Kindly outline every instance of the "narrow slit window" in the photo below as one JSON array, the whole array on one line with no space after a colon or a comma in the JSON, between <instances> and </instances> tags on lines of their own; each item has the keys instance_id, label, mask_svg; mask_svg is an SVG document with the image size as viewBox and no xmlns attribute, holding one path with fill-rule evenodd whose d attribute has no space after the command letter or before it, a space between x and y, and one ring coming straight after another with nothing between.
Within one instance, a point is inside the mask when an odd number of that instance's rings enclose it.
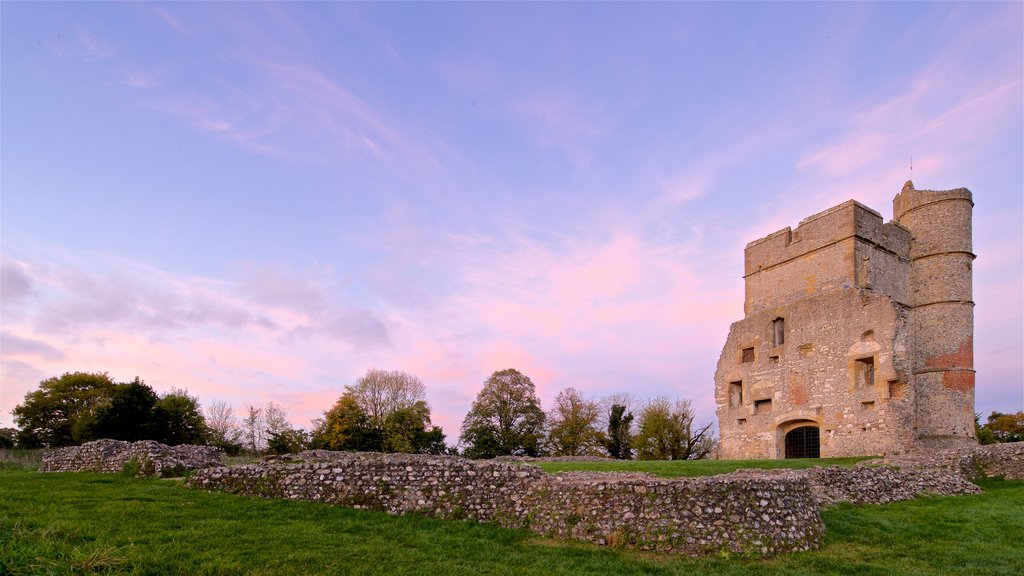
<instances>
[{"instance_id":1,"label":"narrow slit window","mask_svg":"<svg viewBox=\"0 0 1024 576\"><path fill-rule=\"evenodd\" d=\"M782 318L776 318L773 322L773 346L777 347L783 345L785 340L785 320Z\"/></svg>"}]
</instances>

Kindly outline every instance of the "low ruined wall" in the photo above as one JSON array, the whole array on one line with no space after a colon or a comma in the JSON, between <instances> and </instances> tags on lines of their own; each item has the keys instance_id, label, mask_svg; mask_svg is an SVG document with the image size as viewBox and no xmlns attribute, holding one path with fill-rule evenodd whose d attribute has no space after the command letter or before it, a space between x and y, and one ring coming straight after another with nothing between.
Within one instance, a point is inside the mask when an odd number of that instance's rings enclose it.
<instances>
[{"instance_id":1,"label":"low ruined wall","mask_svg":"<svg viewBox=\"0 0 1024 576\"><path fill-rule=\"evenodd\" d=\"M41 472L119 472L127 469L140 476L180 476L187 471L223 465L219 451L214 447L189 445L169 446L153 441L130 442L105 439L76 446L50 450L42 456Z\"/></svg>"},{"instance_id":2,"label":"low ruined wall","mask_svg":"<svg viewBox=\"0 0 1024 576\"><path fill-rule=\"evenodd\" d=\"M794 474L757 475L740 473L710 478L663 479L643 474L581 473L550 475L533 466L441 456L319 452L248 465L200 470L186 482L190 487L277 498L311 500L397 514L416 513L439 518L476 520L514 528L524 527L543 535L625 547L700 555L726 551L766 555L819 547L824 529L806 479Z\"/></svg>"},{"instance_id":3,"label":"low ruined wall","mask_svg":"<svg viewBox=\"0 0 1024 576\"><path fill-rule=\"evenodd\" d=\"M1014 442L979 446L973 450L972 454L967 457L970 461L961 464L961 468L973 468L990 477L1001 476L1009 480L1024 480L1024 442Z\"/></svg>"},{"instance_id":4,"label":"low ruined wall","mask_svg":"<svg viewBox=\"0 0 1024 576\"><path fill-rule=\"evenodd\" d=\"M890 466L858 466L852 468L830 467L826 468L816 467L798 472L809 480L812 492L819 505L847 502L858 504L880 504L913 499L923 495L947 495L968 494L982 492L979 488L958 472L949 470L898 468Z\"/></svg>"}]
</instances>

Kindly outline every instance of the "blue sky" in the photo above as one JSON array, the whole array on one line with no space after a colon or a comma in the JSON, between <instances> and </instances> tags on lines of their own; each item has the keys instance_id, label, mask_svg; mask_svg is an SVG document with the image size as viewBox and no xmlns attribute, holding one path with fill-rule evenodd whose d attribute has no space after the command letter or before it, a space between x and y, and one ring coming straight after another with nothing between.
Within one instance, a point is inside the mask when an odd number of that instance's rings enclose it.
<instances>
[{"instance_id":1,"label":"blue sky","mask_svg":"<svg viewBox=\"0 0 1024 576\"><path fill-rule=\"evenodd\" d=\"M2 7L2 65L0 211L3 269L0 425L11 425L10 409L44 378L72 370L109 371L117 380L141 377L160 391L183 386L205 402L222 399L237 407L277 400L304 426L370 367L407 370L424 379L435 416L451 442L482 381L493 371L515 366L535 380L545 406L568 385L597 398L615 392L692 398L701 420L714 418L713 372L730 323L742 317L742 248L748 242L853 197L891 218L891 200L909 177L923 190L966 186L974 192L977 410L1024 410L1024 84L1024 9L1020 3L679 3L675 4L577 3L286 3L5 3Z\"/></svg>"}]
</instances>

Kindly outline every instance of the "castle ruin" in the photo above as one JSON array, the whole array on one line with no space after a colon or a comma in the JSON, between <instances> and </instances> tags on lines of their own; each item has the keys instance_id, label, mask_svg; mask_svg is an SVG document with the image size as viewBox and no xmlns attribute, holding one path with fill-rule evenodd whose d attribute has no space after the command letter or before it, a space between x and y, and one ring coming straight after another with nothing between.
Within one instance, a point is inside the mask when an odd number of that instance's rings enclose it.
<instances>
[{"instance_id":1,"label":"castle ruin","mask_svg":"<svg viewBox=\"0 0 1024 576\"><path fill-rule=\"evenodd\" d=\"M824 457L907 453L915 448L975 443L973 343L971 192L964 188L946 191L916 190L909 180L893 201L893 222L884 223L880 213L852 200L802 220L794 231L789 227L749 243L745 249L745 318L732 325L714 376L721 439L720 456L725 459Z\"/></svg>"}]
</instances>

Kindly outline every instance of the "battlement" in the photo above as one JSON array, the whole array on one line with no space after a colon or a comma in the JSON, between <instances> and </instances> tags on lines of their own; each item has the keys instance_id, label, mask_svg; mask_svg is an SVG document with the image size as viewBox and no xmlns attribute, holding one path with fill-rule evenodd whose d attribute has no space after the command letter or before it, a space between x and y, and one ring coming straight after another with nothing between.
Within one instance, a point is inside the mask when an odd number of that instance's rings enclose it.
<instances>
[{"instance_id":1,"label":"battlement","mask_svg":"<svg viewBox=\"0 0 1024 576\"><path fill-rule=\"evenodd\" d=\"M966 188L960 188L942 191L926 190L919 190L915 189L912 181L908 180L904 185L901 191L893 200L893 219L899 221L909 212L930 204L948 201L961 201L966 200L973 209L972 193Z\"/></svg>"},{"instance_id":2,"label":"battlement","mask_svg":"<svg viewBox=\"0 0 1024 576\"><path fill-rule=\"evenodd\" d=\"M876 211L854 200L850 200L801 220L795 230L788 227L748 243L745 249L745 277L855 237L896 255L906 257L910 235L905 229L894 223L883 223L882 216Z\"/></svg>"}]
</instances>

